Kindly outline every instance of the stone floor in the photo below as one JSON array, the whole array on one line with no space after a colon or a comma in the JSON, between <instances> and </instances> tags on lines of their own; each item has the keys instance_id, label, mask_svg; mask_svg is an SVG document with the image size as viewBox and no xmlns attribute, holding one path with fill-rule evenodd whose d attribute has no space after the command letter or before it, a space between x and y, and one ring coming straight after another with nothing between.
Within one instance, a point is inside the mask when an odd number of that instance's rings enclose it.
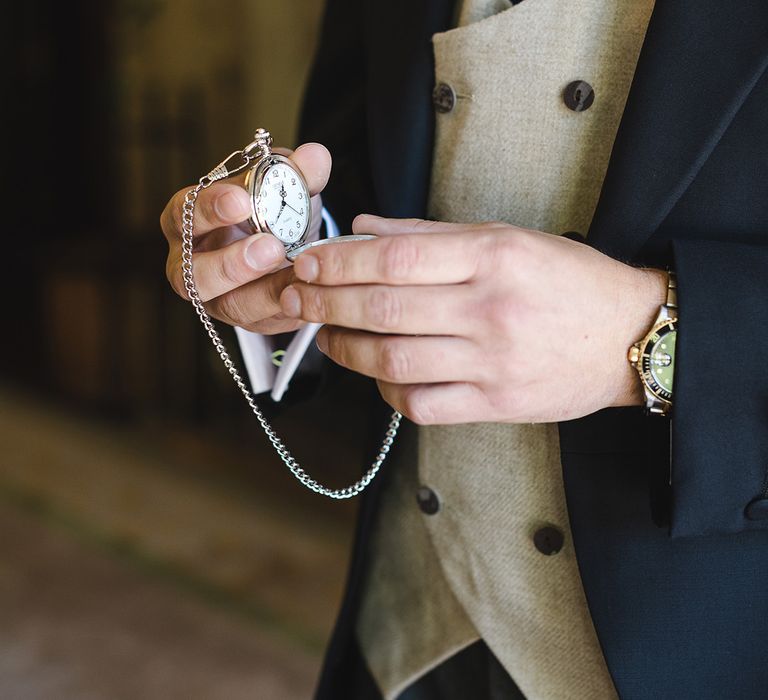
<instances>
[{"instance_id":1,"label":"stone floor","mask_svg":"<svg viewBox=\"0 0 768 700\"><path fill-rule=\"evenodd\" d=\"M281 470L266 446L248 454L260 477L240 476L227 462L239 457L199 436L155 437L57 409L0 389L0 698L20 700L220 699L299 700L309 698L342 589L355 506L330 503L304 492Z\"/></svg>"},{"instance_id":2,"label":"stone floor","mask_svg":"<svg viewBox=\"0 0 768 700\"><path fill-rule=\"evenodd\" d=\"M86 544L35 516L5 502L0 509L0 697L16 700L220 700L259 699L303 700L310 697L318 662L318 656L264 632L256 623L181 591L171 582L153 577L124 561Z\"/></svg>"}]
</instances>

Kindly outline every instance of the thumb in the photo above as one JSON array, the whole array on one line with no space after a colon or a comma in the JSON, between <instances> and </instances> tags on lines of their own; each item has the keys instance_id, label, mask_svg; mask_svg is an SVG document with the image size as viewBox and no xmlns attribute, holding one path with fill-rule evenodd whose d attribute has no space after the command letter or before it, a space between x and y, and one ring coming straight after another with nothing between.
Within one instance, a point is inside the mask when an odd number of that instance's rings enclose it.
<instances>
[{"instance_id":1,"label":"thumb","mask_svg":"<svg viewBox=\"0 0 768 700\"><path fill-rule=\"evenodd\" d=\"M318 143L307 143L296 149L288 158L295 164L303 175L312 196L321 192L326 185L330 176L332 161L331 155L326 147Z\"/></svg>"}]
</instances>

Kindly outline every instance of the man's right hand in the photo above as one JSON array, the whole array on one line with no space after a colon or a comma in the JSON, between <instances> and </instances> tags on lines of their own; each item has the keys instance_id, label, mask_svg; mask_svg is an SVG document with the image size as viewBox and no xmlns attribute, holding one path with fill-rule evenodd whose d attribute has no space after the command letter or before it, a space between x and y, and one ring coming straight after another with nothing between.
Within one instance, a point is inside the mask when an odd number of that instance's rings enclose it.
<instances>
[{"instance_id":1,"label":"man's right hand","mask_svg":"<svg viewBox=\"0 0 768 700\"><path fill-rule=\"evenodd\" d=\"M283 244L269 233L253 233L247 220L251 213L249 197L244 187L244 176L214 184L201 192L197 202L194 231L195 237L194 274L198 293L210 315L229 324L262 334L272 334L293 331L304 323L281 313L279 299L283 289L296 280L292 266L286 261ZM327 183L331 168L331 155L321 144L310 143L302 146L292 153L279 149L274 150L288 156L305 177L312 197L312 232L316 235L321 223L321 208L320 193ZM183 298L188 300L183 280L181 256L182 240L182 206L188 187L176 193L166 206L161 216L161 226L169 245L166 273L171 286Z\"/></svg>"}]
</instances>

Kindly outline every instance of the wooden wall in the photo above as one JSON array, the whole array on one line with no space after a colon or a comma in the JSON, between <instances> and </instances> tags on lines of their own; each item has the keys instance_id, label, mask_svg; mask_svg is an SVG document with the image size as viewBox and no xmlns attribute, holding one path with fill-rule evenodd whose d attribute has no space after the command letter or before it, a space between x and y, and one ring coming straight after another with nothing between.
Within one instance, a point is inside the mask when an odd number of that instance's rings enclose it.
<instances>
[{"instance_id":1,"label":"wooden wall","mask_svg":"<svg viewBox=\"0 0 768 700\"><path fill-rule=\"evenodd\" d=\"M164 203L175 190L197 179L228 153L247 142L256 126L269 128L281 144L293 146L302 91L314 50L323 1L227 0L113 0L79 3L32 0L12 5L5 24L14 61L6 87L12 105L8 143L14 183L7 190L13 204L6 223L6 260L10 268L3 281L9 333L19 340L2 348L1 380L80 407L143 420L159 417L195 423L226 423L229 412L240 412L240 399L213 354L190 308L169 291L164 278L165 248L157 220Z\"/></svg>"}]
</instances>

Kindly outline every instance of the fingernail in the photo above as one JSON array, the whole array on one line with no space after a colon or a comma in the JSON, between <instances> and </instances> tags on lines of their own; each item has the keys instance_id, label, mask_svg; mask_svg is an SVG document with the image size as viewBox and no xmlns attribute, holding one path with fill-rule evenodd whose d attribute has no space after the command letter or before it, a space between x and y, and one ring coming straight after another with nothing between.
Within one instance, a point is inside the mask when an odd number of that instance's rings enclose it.
<instances>
[{"instance_id":1,"label":"fingernail","mask_svg":"<svg viewBox=\"0 0 768 700\"><path fill-rule=\"evenodd\" d=\"M254 236L254 240L247 246L245 253L246 259L251 267L257 270L262 270L270 268L277 264L281 261L285 254L283 248L272 236L267 234Z\"/></svg>"},{"instance_id":2,"label":"fingernail","mask_svg":"<svg viewBox=\"0 0 768 700\"><path fill-rule=\"evenodd\" d=\"M297 277L303 281L310 282L316 279L319 274L319 261L314 255L300 255L296 261L294 267L294 271Z\"/></svg>"},{"instance_id":3,"label":"fingernail","mask_svg":"<svg viewBox=\"0 0 768 700\"><path fill-rule=\"evenodd\" d=\"M242 199L233 192L226 192L217 198L214 203L215 210L220 219L227 221L239 221L247 215L247 210Z\"/></svg>"},{"instance_id":4,"label":"fingernail","mask_svg":"<svg viewBox=\"0 0 768 700\"><path fill-rule=\"evenodd\" d=\"M298 318L301 313L301 303L299 294L293 286L289 286L284 289L281 295L280 301L283 312L289 317L294 318Z\"/></svg>"},{"instance_id":5,"label":"fingernail","mask_svg":"<svg viewBox=\"0 0 768 700\"><path fill-rule=\"evenodd\" d=\"M325 354L327 354L328 350L328 346L326 334L321 332L316 337L316 344L319 350Z\"/></svg>"}]
</instances>

